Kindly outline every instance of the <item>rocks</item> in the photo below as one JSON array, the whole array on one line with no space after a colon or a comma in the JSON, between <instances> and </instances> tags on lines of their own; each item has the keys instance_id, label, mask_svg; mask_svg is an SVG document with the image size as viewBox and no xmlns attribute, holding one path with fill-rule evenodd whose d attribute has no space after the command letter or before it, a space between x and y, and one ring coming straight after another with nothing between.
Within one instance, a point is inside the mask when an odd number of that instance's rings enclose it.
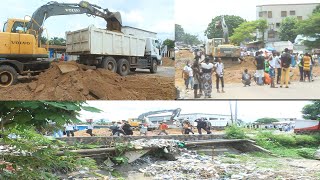
<instances>
[{"instance_id":1,"label":"rocks","mask_svg":"<svg viewBox=\"0 0 320 180\"><path fill-rule=\"evenodd\" d=\"M316 160L320 160L320 149L319 149L315 152L314 157Z\"/></svg>"}]
</instances>

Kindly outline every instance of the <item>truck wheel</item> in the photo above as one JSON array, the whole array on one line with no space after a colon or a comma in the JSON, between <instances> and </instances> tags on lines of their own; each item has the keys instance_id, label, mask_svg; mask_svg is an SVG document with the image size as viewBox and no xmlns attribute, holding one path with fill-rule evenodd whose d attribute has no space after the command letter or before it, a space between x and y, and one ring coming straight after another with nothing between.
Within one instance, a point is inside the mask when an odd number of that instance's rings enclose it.
<instances>
[{"instance_id":1,"label":"truck wheel","mask_svg":"<svg viewBox=\"0 0 320 180\"><path fill-rule=\"evenodd\" d=\"M130 68L131 73L132 72L135 72L136 70L136 68Z\"/></svg>"},{"instance_id":2,"label":"truck wheel","mask_svg":"<svg viewBox=\"0 0 320 180\"><path fill-rule=\"evenodd\" d=\"M129 60L124 59L120 59L117 64L117 70L118 74L122 75L120 76L125 76L129 74L130 69L130 65L128 61Z\"/></svg>"},{"instance_id":3,"label":"truck wheel","mask_svg":"<svg viewBox=\"0 0 320 180\"><path fill-rule=\"evenodd\" d=\"M117 72L117 64L114 58L112 57L107 57L103 59L102 64L102 68L103 68L115 73Z\"/></svg>"},{"instance_id":4,"label":"truck wheel","mask_svg":"<svg viewBox=\"0 0 320 180\"><path fill-rule=\"evenodd\" d=\"M157 71L157 61L155 60L153 60L150 68L150 72L152 73L156 73Z\"/></svg>"},{"instance_id":5,"label":"truck wheel","mask_svg":"<svg viewBox=\"0 0 320 180\"><path fill-rule=\"evenodd\" d=\"M8 86L16 84L18 80L17 77L18 75L16 70L12 67L7 65L2 65L4 66L0 66L0 87L8 87Z\"/></svg>"}]
</instances>

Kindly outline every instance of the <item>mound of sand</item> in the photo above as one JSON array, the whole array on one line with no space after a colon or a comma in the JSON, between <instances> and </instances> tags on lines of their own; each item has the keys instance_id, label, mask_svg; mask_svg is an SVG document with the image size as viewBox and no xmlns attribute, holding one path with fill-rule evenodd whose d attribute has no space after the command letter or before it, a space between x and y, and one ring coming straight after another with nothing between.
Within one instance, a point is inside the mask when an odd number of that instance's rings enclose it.
<instances>
[{"instance_id":1,"label":"mound of sand","mask_svg":"<svg viewBox=\"0 0 320 180\"><path fill-rule=\"evenodd\" d=\"M111 72L104 69L99 69L95 70L85 66L72 62L61 62L57 63L53 63L51 68L45 72L40 74L38 80L28 83L23 83L0 90L0 99L7 100L61 100L65 101L86 100L156 100L160 99L171 100L175 98L174 82L173 78L159 77L130 76L122 77L117 74Z\"/></svg>"},{"instance_id":2,"label":"mound of sand","mask_svg":"<svg viewBox=\"0 0 320 180\"><path fill-rule=\"evenodd\" d=\"M161 65L168 67L174 67L175 65L175 61L169 58L166 57L162 59L163 64Z\"/></svg>"}]
</instances>

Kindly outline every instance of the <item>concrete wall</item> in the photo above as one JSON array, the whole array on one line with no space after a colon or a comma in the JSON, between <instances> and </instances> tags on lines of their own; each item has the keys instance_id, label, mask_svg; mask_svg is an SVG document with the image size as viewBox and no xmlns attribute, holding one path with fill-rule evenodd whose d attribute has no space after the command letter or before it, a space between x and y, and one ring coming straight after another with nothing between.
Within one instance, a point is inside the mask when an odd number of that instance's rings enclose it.
<instances>
[{"instance_id":1,"label":"concrete wall","mask_svg":"<svg viewBox=\"0 0 320 180\"><path fill-rule=\"evenodd\" d=\"M56 138L58 139L66 142L67 144L72 145L81 143L83 144L87 144L104 145L109 146L117 142L126 142L143 138L148 139L173 139L183 141L188 141L205 140L220 139L224 138L224 135L221 135L212 134L208 135L178 135L158 136L127 136L119 137L115 136L103 137L70 137Z\"/></svg>"}]
</instances>

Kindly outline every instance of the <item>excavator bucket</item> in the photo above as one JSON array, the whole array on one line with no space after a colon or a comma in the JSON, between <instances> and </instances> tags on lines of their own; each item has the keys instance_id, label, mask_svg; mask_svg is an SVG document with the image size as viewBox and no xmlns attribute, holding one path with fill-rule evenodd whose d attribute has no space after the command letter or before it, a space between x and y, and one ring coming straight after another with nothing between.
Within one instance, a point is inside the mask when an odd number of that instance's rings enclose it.
<instances>
[{"instance_id":1,"label":"excavator bucket","mask_svg":"<svg viewBox=\"0 0 320 180\"><path fill-rule=\"evenodd\" d=\"M110 12L110 16L109 14L107 20L106 18L107 24L107 29L111 31L116 31L121 32L122 23L121 14L118 12Z\"/></svg>"}]
</instances>

